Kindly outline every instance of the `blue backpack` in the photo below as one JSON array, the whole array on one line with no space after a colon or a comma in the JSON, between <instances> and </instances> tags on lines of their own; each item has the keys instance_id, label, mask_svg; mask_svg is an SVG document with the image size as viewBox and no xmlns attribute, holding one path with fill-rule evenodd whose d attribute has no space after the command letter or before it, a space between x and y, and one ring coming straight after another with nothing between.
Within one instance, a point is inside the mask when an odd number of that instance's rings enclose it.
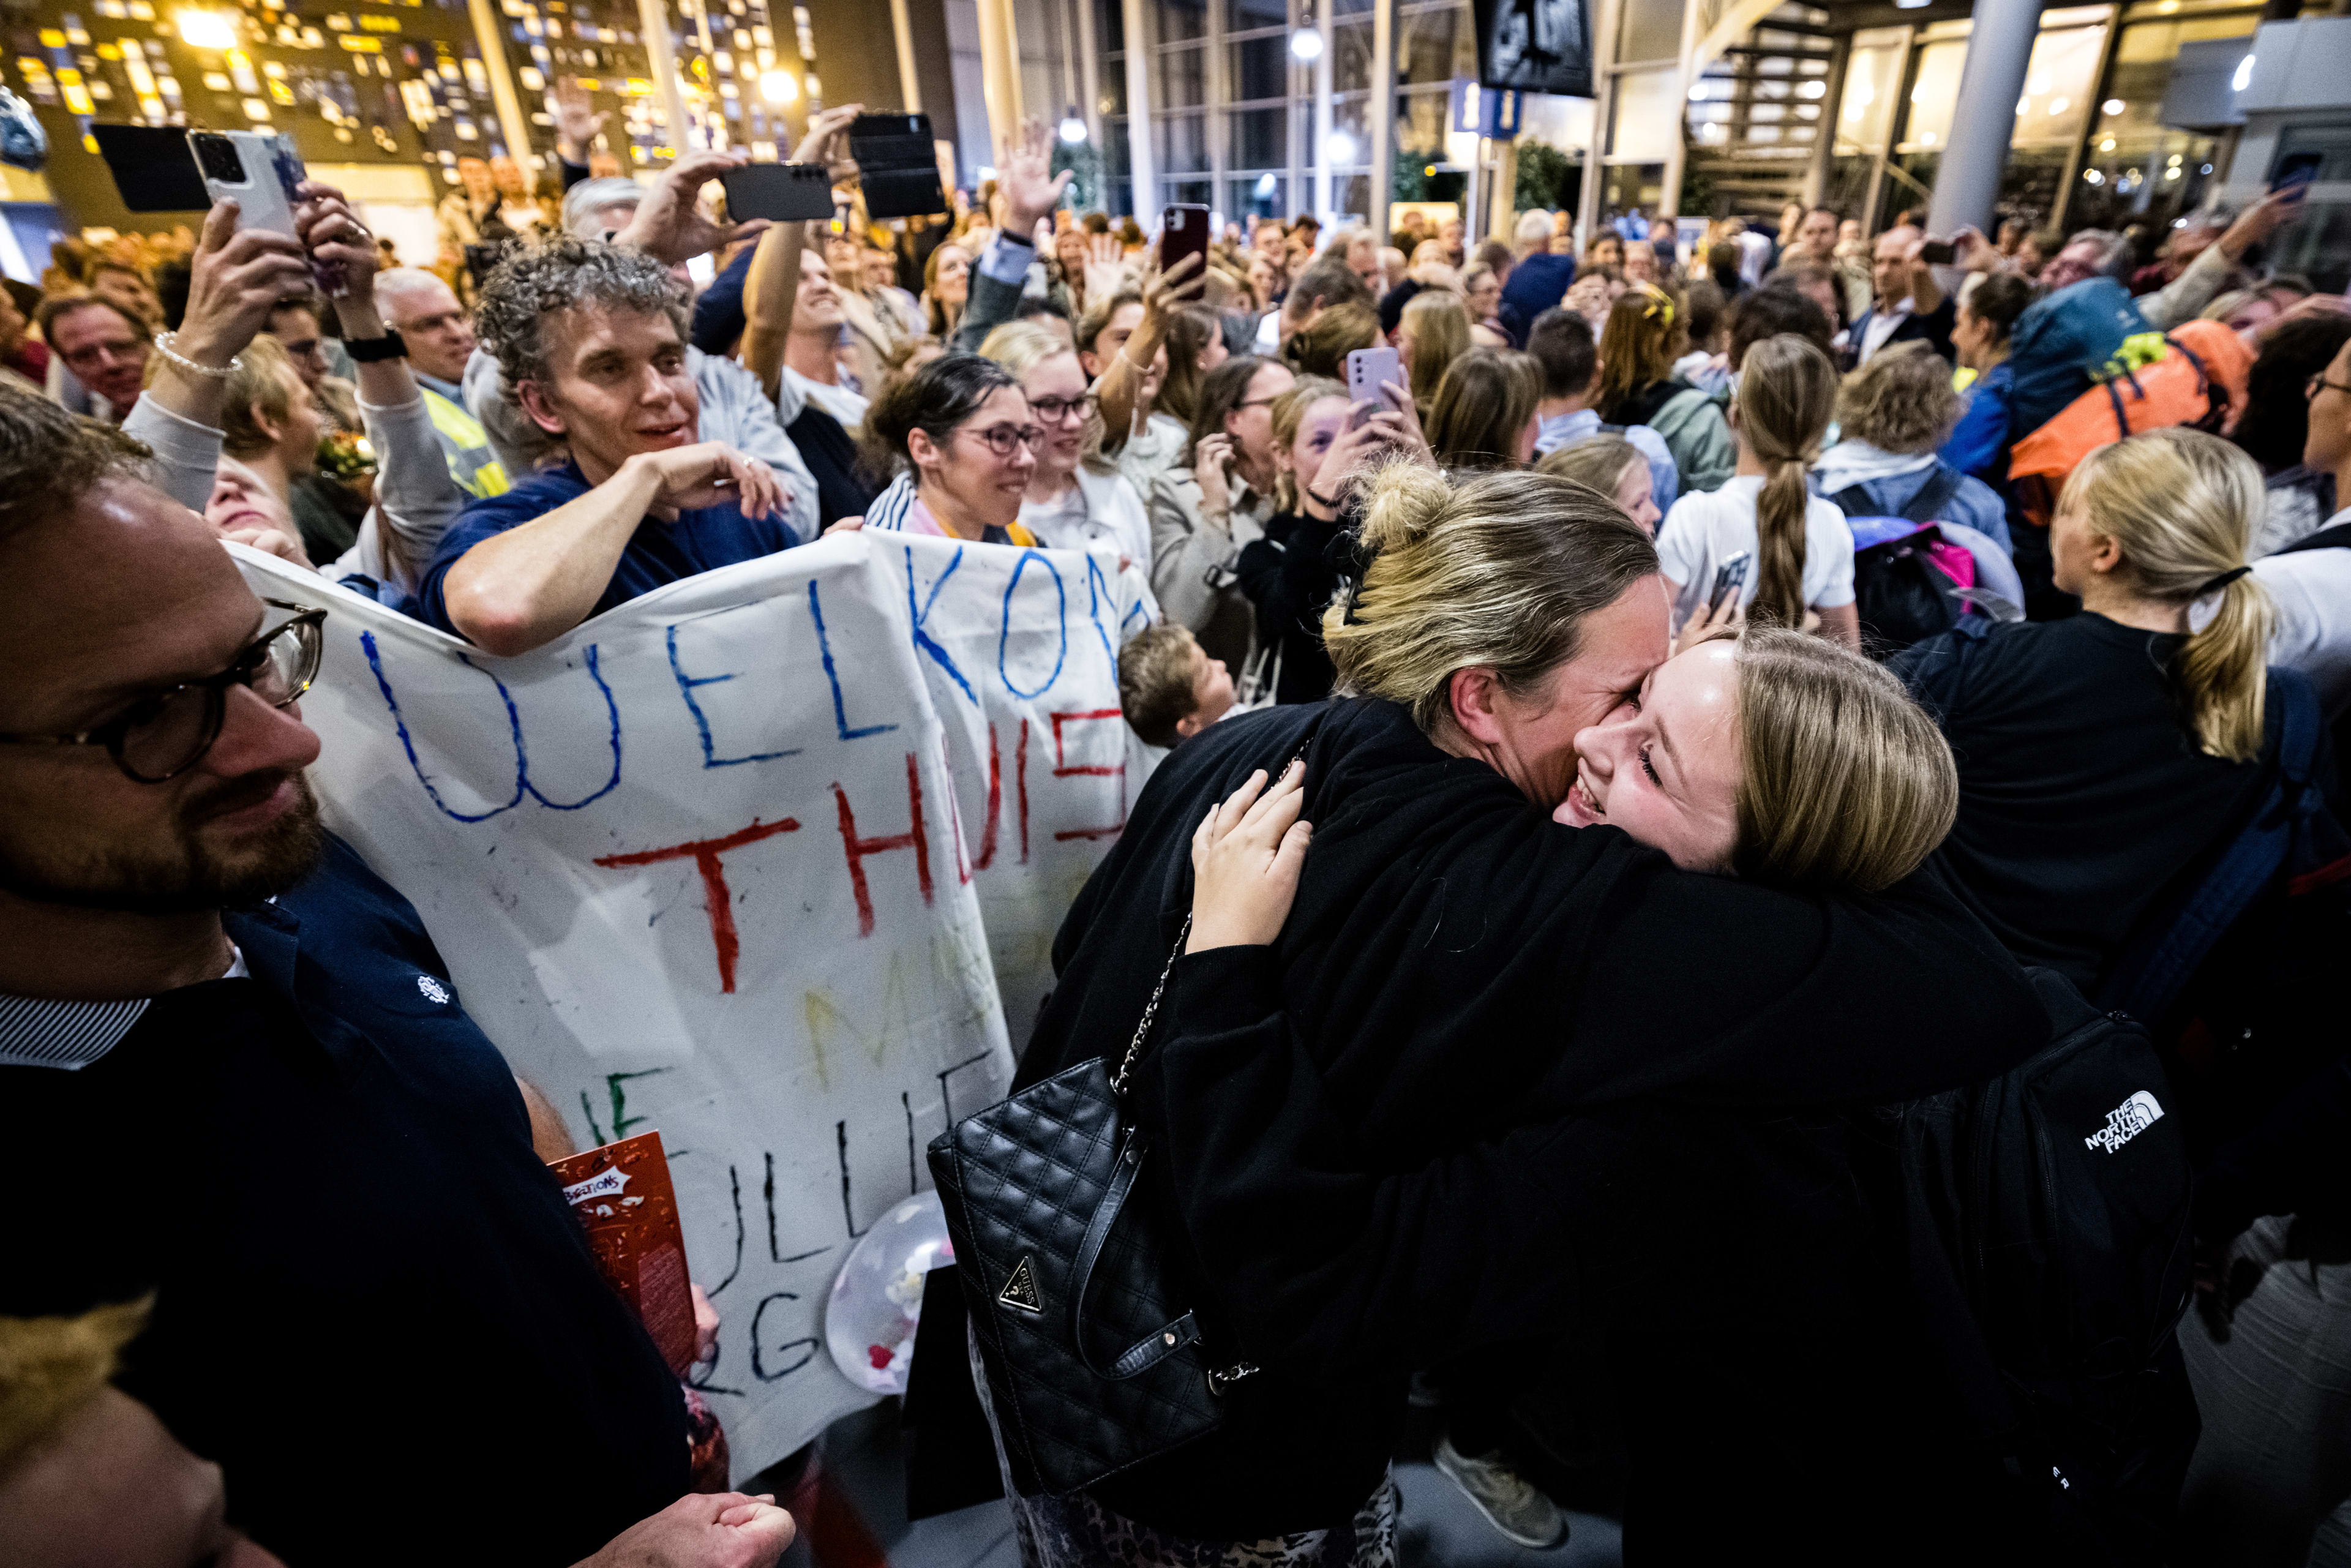
<instances>
[{"instance_id":1,"label":"blue backpack","mask_svg":"<svg viewBox=\"0 0 2351 1568\"><path fill-rule=\"evenodd\" d=\"M2011 443L2040 428L2092 387L2095 374L2119 352L2126 339L2152 329L2122 284L2100 276L2063 287L2025 309L2011 331L2010 360L2012 376L2008 438Z\"/></svg>"}]
</instances>

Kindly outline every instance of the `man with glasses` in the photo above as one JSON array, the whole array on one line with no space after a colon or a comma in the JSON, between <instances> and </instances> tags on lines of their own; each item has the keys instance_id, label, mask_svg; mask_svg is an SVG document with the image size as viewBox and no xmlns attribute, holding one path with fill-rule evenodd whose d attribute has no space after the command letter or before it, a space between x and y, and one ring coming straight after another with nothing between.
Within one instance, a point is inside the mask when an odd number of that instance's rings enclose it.
<instances>
[{"instance_id":1,"label":"man with glasses","mask_svg":"<svg viewBox=\"0 0 2351 1568\"><path fill-rule=\"evenodd\" d=\"M381 271L374 283L374 301L383 322L398 335L453 477L466 494L476 498L501 494L510 486L510 476L494 451L488 433L466 408L462 384L476 343L470 317L447 284L429 271L402 267Z\"/></svg>"},{"instance_id":2,"label":"man with glasses","mask_svg":"<svg viewBox=\"0 0 2351 1568\"><path fill-rule=\"evenodd\" d=\"M12 1206L9 1267L0 1270L0 1315L25 1320L152 1300L117 1382L191 1449L224 1469L231 1522L291 1563L772 1562L791 1528L781 1512L736 1494L688 1498L687 1415L676 1376L601 1274L532 1144L526 1101L505 1061L468 1018L414 910L321 827L305 772L320 749L296 705L320 665L320 612L262 602L199 518L138 478L140 449L121 434L19 392L0 392L0 1102L10 1110L10 1155L39 1188Z\"/></svg>"},{"instance_id":3,"label":"man with glasses","mask_svg":"<svg viewBox=\"0 0 2351 1568\"><path fill-rule=\"evenodd\" d=\"M42 334L56 354L95 399L91 413L107 423L120 424L141 394L146 364L152 350L153 329L120 302L91 293L54 298L44 303L37 319Z\"/></svg>"},{"instance_id":4,"label":"man with glasses","mask_svg":"<svg viewBox=\"0 0 2351 1568\"><path fill-rule=\"evenodd\" d=\"M2252 562L2253 576L2268 592L2275 616L2268 656L2269 663L2297 669L2311 679L2332 722L2351 712L2351 506L2344 506L2311 533ZM2306 380L2308 412L2303 468L2330 477L2335 497L2351 497L2351 341L2346 341L2325 371ZM2280 491L2269 491L2274 509Z\"/></svg>"},{"instance_id":5,"label":"man with glasses","mask_svg":"<svg viewBox=\"0 0 2351 1568\"><path fill-rule=\"evenodd\" d=\"M528 653L599 613L671 581L804 543L813 537L814 497L790 495L767 463L719 442L700 440L701 406L685 339L684 298L662 260L632 249L565 236L508 259L486 286L476 321L522 411L538 430L569 447L569 460L498 494L472 501L442 538L418 584L423 618L496 654ZM801 507L810 521L795 526Z\"/></svg>"}]
</instances>

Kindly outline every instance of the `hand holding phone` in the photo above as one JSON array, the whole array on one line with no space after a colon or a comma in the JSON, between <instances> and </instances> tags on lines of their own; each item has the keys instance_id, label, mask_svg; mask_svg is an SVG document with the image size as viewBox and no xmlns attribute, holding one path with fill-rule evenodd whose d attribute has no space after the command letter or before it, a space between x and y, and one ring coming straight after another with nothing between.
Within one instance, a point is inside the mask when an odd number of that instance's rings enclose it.
<instances>
[{"instance_id":1,"label":"hand holding phone","mask_svg":"<svg viewBox=\"0 0 2351 1568\"><path fill-rule=\"evenodd\" d=\"M1709 596L1708 616L1710 621L1720 619L1727 602L1736 600L1746 582L1751 563L1751 552L1742 550L1730 555L1719 568Z\"/></svg>"},{"instance_id":2,"label":"hand holding phone","mask_svg":"<svg viewBox=\"0 0 2351 1568\"><path fill-rule=\"evenodd\" d=\"M831 220L834 214L831 178L828 167L820 163L754 163L728 169L718 176L726 196L728 216L738 222L758 218L780 222Z\"/></svg>"},{"instance_id":3,"label":"hand holding phone","mask_svg":"<svg viewBox=\"0 0 2351 1568\"><path fill-rule=\"evenodd\" d=\"M1198 256L1204 269L1209 243L1209 208L1195 204L1173 204L1163 209L1159 251L1160 269L1163 275L1172 270L1186 256Z\"/></svg>"},{"instance_id":4,"label":"hand holding phone","mask_svg":"<svg viewBox=\"0 0 2351 1568\"><path fill-rule=\"evenodd\" d=\"M1378 388L1384 384L1393 384L1409 393L1408 382L1398 351L1391 348L1378 347L1350 351L1345 361L1346 382L1349 398L1359 404L1370 404L1368 408L1359 408L1351 418L1351 428L1362 426L1384 403Z\"/></svg>"}]
</instances>

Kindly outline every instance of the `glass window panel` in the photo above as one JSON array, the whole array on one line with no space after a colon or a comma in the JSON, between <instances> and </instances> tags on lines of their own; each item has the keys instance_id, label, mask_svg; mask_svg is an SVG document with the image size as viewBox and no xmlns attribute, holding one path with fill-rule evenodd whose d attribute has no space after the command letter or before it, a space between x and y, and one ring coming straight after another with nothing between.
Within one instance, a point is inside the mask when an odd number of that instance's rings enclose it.
<instances>
[{"instance_id":1,"label":"glass window panel","mask_svg":"<svg viewBox=\"0 0 2351 1568\"><path fill-rule=\"evenodd\" d=\"M1455 43L1458 24L1467 14L1464 10L1449 9L1400 19L1396 42L1396 59L1400 78L1409 84L1449 82L1458 74ZM1468 74L1475 76L1474 62Z\"/></svg>"},{"instance_id":2,"label":"glass window panel","mask_svg":"<svg viewBox=\"0 0 2351 1568\"><path fill-rule=\"evenodd\" d=\"M1278 36L1243 41L1229 46L1228 100L1235 102L1287 98L1290 90L1289 52L1285 37Z\"/></svg>"},{"instance_id":3,"label":"glass window panel","mask_svg":"<svg viewBox=\"0 0 2351 1568\"><path fill-rule=\"evenodd\" d=\"M1370 183L1367 175L1352 175L1338 180L1338 210L1341 214L1361 218L1368 214L1370 196Z\"/></svg>"},{"instance_id":4,"label":"glass window panel","mask_svg":"<svg viewBox=\"0 0 2351 1568\"><path fill-rule=\"evenodd\" d=\"M1617 58L1628 63L1676 58L1679 50L1683 7L1671 4L1652 0L1647 3L1625 5Z\"/></svg>"},{"instance_id":5,"label":"glass window panel","mask_svg":"<svg viewBox=\"0 0 2351 1568\"><path fill-rule=\"evenodd\" d=\"M1206 102L1205 48L1195 47L1164 52L1155 57L1153 110L1173 110L1201 107Z\"/></svg>"},{"instance_id":6,"label":"glass window panel","mask_svg":"<svg viewBox=\"0 0 2351 1568\"><path fill-rule=\"evenodd\" d=\"M1171 43L1199 38L1205 36L1207 20L1205 0L1158 0L1159 41Z\"/></svg>"},{"instance_id":7,"label":"glass window panel","mask_svg":"<svg viewBox=\"0 0 2351 1568\"><path fill-rule=\"evenodd\" d=\"M1210 168L1207 141L1205 115L1195 113L1154 119L1153 131L1156 159L1163 173L1203 172Z\"/></svg>"},{"instance_id":8,"label":"glass window panel","mask_svg":"<svg viewBox=\"0 0 2351 1568\"><path fill-rule=\"evenodd\" d=\"M1104 115L1124 115L1127 111L1127 92L1124 60L1108 63L1104 68L1097 73L1101 94L1098 103L1098 111Z\"/></svg>"},{"instance_id":9,"label":"glass window panel","mask_svg":"<svg viewBox=\"0 0 2351 1568\"><path fill-rule=\"evenodd\" d=\"M1945 39L1929 44L1920 50L1897 152L1933 152L1947 143L1949 130L1956 107L1958 88L1968 46L1965 39Z\"/></svg>"},{"instance_id":10,"label":"glass window panel","mask_svg":"<svg viewBox=\"0 0 2351 1568\"><path fill-rule=\"evenodd\" d=\"M2069 145L2078 140L2087 118L2095 106L2091 102L2105 37L2104 26L2040 32L2028 68L2026 86L2015 120L2015 146Z\"/></svg>"},{"instance_id":11,"label":"glass window panel","mask_svg":"<svg viewBox=\"0 0 2351 1568\"><path fill-rule=\"evenodd\" d=\"M1095 6L1097 38L1100 47L1106 52L1121 51L1124 48L1123 27L1123 9L1120 0L1092 0Z\"/></svg>"},{"instance_id":12,"label":"glass window panel","mask_svg":"<svg viewBox=\"0 0 2351 1568\"><path fill-rule=\"evenodd\" d=\"M1206 206L1212 204L1213 181L1206 179L1180 181L1162 181L1162 189L1165 200L1169 204L1193 204Z\"/></svg>"},{"instance_id":13,"label":"glass window panel","mask_svg":"<svg viewBox=\"0 0 2351 1568\"><path fill-rule=\"evenodd\" d=\"M1333 91L1339 93L1362 90L1370 87L1373 53L1373 31L1369 24L1341 24L1334 26L1332 50Z\"/></svg>"},{"instance_id":14,"label":"glass window panel","mask_svg":"<svg viewBox=\"0 0 2351 1568\"><path fill-rule=\"evenodd\" d=\"M1130 148L1127 119L1122 117L1115 120L1105 119L1102 123L1102 146L1103 164L1107 176L1121 180L1130 174Z\"/></svg>"},{"instance_id":15,"label":"glass window panel","mask_svg":"<svg viewBox=\"0 0 2351 1568\"><path fill-rule=\"evenodd\" d=\"M1226 27L1235 32L1270 26L1288 26L1288 0L1228 0Z\"/></svg>"},{"instance_id":16,"label":"glass window panel","mask_svg":"<svg viewBox=\"0 0 2351 1568\"><path fill-rule=\"evenodd\" d=\"M1897 45L1853 48L1837 127L1839 143L1866 152L1882 147L1887 133L1897 94L1903 51Z\"/></svg>"},{"instance_id":17,"label":"glass window panel","mask_svg":"<svg viewBox=\"0 0 2351 1568\"><path fill-rule=\"evenodd\" d=\"M1281 216L1286 209L1286 178L1270 172L1259 176L1228 182L1228 198L1225 210L1230 218L1244 214L1258 217Z\"/></svg>"},{"instance_id":18,"label":"glass window panel","mask_svg":"<svg viewBox=\"0 0 2351 1568\"><path fill-rule=\"evenodd\" d=\"M1287 112L1282 107L1233 111L1229 117L1230 141L1227 163L1235 170L1261 170L1287 166L1288 153L1284 127Z\"/></svg>"},{"instance_id":19,"label":"glass window panel","mask_svg":"<svg viewBox=\"0 0 2351 1568\"><path fill-rule=\"evenodd\" d=\"M1442 162L1447 146L1446 137L1450 93L1414 93L1400 99L1395 135L1396 146Z\"/></svg>"},{"instance_id":20,"label":"glass window panel","mask_svg":"<svg viewBox=\"0 0 2351 1568\"><path fill-rule=\"evenodd\" d=\"M1613 155L1662 164L1679 132L1684 103L1675 67L1667 66L1653 69L1626 71L1618 79Z\"/></svg>"}]
</instances>

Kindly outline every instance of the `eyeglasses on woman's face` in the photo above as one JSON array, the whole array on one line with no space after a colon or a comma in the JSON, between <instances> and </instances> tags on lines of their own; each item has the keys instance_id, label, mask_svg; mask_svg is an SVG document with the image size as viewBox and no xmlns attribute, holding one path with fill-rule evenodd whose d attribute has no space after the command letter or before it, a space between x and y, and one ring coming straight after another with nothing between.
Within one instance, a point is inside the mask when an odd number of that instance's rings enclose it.
<instances>
[{"instance_id":1,"label":"eyeglasses on woman's face","mask_svg":"<svg viewBox=\"0 0 2351 1568\"><path fill-rule=\"evenodd\" d=\"M1076 397L1065 398L1049 396L1030 397L1028 401L1031 412L1046 423L1060 423L1071 421L1082 421L1092 413L1099 402L1099 395L1089 392Z\"/></svg>"},{"instance_id":2,"label":"eyeglasses on woman's face","mask_svg":"<svg viewBox=\"0 0 2351 1568\"><path fill-rule=\"evenodd\" d=\"M1043 441L1046 433L1039 426L1001 423L980 429L971 429L966 432L983 444L998 459L1012 459L1022 447L1034 452Z\"/></svg>"},{"instance_id":3,"label":"eyeglasses on woman's face","mask_svg":"<svg viewBox=\"0 0 2351 1568\"><path fill-rule=\"evenodd\" d=\"M2304 388L2306 401L2314 401L2323 389L2351 394L2351 383L2338 382L2328 380L2325 372L2321 371L2307 378Z\"/></svg>"},{"instance_id":4,"label":"eyeglasses on woman's face","mask_svg":"<svg viewBox=\"0 0 2351 1568\"><path fill-rule=\"evenodd\" d=\"M247 644L220 674L138 695L106 721L82 731L55 735L0 735L0 744L103 747L126 777L141 783L162 783L194 766L212 747L224 727L228 688L244 685L276 710L290 706L308 690L320 666L323 643L321 625L329 612L268 599L265 604L298 613Z\"/></svg>"}]
</instances>

